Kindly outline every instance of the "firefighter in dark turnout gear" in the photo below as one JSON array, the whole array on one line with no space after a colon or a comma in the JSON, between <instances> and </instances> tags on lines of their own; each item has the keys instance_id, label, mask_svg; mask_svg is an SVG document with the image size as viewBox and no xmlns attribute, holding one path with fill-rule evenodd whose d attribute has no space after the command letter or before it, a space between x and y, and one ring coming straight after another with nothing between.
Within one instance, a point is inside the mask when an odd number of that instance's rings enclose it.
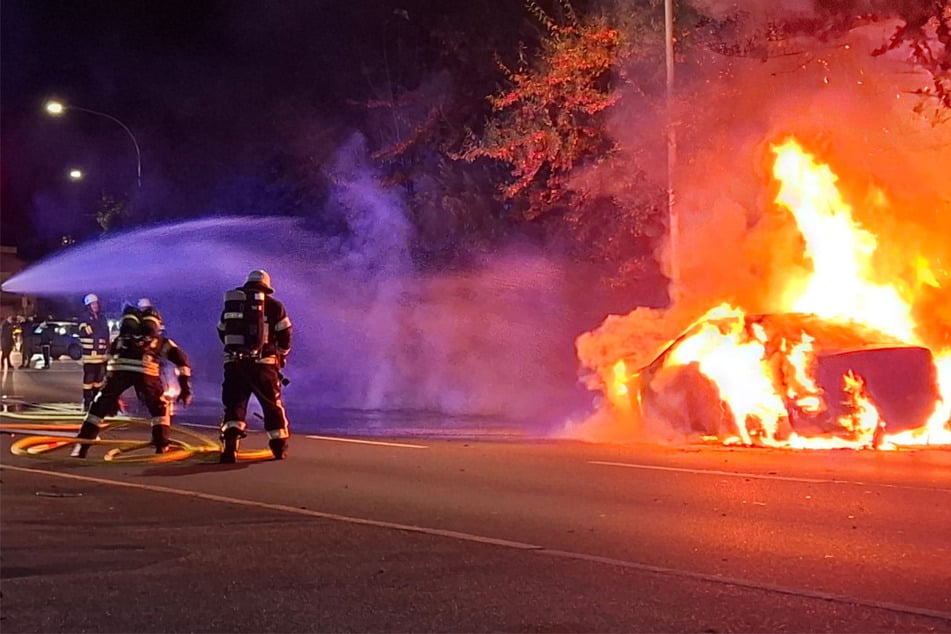
<instances>
[{"instance_id":1,"label":"firefighter in dark turnout gear","mask_svg":"<svg viewBox=\"0 0 951 634\"><path fill-rule=\"evenodd\" d=\"M131 386L148 410L151 417L151 441L157 453L164 453L168 447L170 435L170 421L169 406L161 376L161 361L167 360L176 366L180 391L177 400L187 405L192 401L190 365L186 354L174 341L164 335L161 317L157 310L151 306L141 309L135 306L127 306L123 312L119 333L109 347L104 384L88 410L77 437L90 440L97 438L103 418L117 414L120 396ZM86 457L90 444L76 444L72 457Z\"/></svg>"},{"instance_id":2,"label":"firefighter in dark turnout gear","mask_svg":"<svg viewBox=\"0 0 951 634\"><path fill-rule=\"evenodd\" d=\"M221 438L224 446L220 461L225 464L235 462L240 439L245 437L247 408L251 394L256 397L263 411L265 429L269 439L269 447L276 459L285 459L289 434L289 426L282 400L282 386L286 383L281 372L291 348L292 325L283 304L272 296L273 291L269 274L262 270L250 271L244 286L225 292L225 303L218 326L219 337L224 345L224 376L222 388L223 417L221 427Z\"/></svg>"},{"instance_id":3,"label":"firefighter in dark turnout gear","mask_svg":"<svg viewBox=\"0 0 951 634\"><path fill-rule=\"evenodd\" d=\"M106 356L108 349L110 336L108 323L106 317L101 313L99 298L94 294L87 294L82 301L88 310L79 326L80 341L82 348L83 374L82 394L83 398L82 406L83 412L88 411L90 405L103 384L106 371Z\"/></svg>"}]
</instances>

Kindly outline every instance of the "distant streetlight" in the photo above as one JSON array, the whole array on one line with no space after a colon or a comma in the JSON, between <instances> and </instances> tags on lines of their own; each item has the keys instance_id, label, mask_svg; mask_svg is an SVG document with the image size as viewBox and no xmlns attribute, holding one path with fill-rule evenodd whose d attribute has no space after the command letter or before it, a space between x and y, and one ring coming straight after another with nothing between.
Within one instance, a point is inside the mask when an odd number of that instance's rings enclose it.
<instances>
[{"instance_id":1,"label":"distant streetlight","mask_svg":"<svg viewBox=\"0 0 951 634\"><path fill-rule=\"evenodd\" d=\"M71 169L69 172L69 178L74 181L78 181L83 179L84 173L79 169Z\"/></svg>"},{"instance_id":2,"label":"distant streetlight","mask_svg":"<svg viewBox=\"0 0 951 634\"><path fill-rule=\"evenodd\" d=\"M68 110L75 110L104 117L118 124L128 135L132 142L135 149L137 162L137 187L141 188L141 156L139 146L135 137L127 125L114 116L101 112L65 103L55 100L50 100L45 105L46 112L53 116L61 116Z\"/></svg>"}]
</instances>

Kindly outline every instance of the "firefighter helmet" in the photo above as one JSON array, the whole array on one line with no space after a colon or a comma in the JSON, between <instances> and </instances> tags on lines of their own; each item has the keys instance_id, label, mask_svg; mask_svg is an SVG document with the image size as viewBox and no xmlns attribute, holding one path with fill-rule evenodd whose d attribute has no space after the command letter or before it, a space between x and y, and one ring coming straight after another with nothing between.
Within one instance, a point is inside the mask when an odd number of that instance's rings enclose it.
<instances>
[{"instance_id":1,"label":"firefighter helmet","mask_svg":"<svg viewBox=\"0 0 951 634\"><path fill-rule=\"evenodd\" d=\"M250 287L259 288L266 293L272 293L271 280L270 276L266 271L258 269L250 272L245 283L245 287Z\"/></svg>"},{"instance_id":2,"label":"firefighter helmet","mask_svg":"<svg viewBox=\"0 0 951 634\"><path fill-rule=\"evenodd\" d=\"M91 292L84 297L83 302L84 306L88 306L95 302L99 302L99 297Z\"/></svg>"},{"instance_id":3,"label":"firefighter helmet","mask_svg":"<svg viewBox=\"0 0 951 634\"><path fill-rule=\"evenodd\" d=\"M140 309L141 320L140 331L143 337L152 338L158 337L164 331L164 325L160 314L157 309L152 306L148 306Z\"/></svg>"},{"instance_id":4,"label":"firefighter helmet","mask_svg":"<svg viewBox=\"0 0 951 634\"><path fill-rule=\"evenodd\" d=\"M153 305L150 299L144 297L137 300L137 304L136 305L139 309L143 309L148 308L153 306Z\"/></svg>"}]
</instances>

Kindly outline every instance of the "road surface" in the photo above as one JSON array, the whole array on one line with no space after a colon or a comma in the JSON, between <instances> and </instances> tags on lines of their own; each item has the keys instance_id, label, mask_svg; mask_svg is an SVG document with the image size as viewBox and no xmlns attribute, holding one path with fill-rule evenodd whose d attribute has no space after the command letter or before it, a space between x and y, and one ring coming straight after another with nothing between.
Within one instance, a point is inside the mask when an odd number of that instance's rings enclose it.
<instances>
[{"instance_id":1,"label":"road surface","mask_svg":"<svg viewBox=\"0 0 951 634\"><path fill-rule=\"evenodd\" d=\"M951 631L951 451L821 452L605 445L536 439L478 440L468 438L294 435L289 460L220 465L196 459L164 465L115 465L11 456L11 436L2 440L1 628L4 632L143 631L524 631L528 632L753 631ZM265 438L255 433L244 447L264 448Z\"/></svg>"}]
</instances>

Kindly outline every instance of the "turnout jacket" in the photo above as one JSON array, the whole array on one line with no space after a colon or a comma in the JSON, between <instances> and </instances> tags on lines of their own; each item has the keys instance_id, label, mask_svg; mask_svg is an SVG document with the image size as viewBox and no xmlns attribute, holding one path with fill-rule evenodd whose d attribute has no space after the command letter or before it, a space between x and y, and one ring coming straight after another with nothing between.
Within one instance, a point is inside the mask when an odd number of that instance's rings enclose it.
<instances>
[{"instance_id":1,"label":"turnout jacket","mask_svg":"<svg viewBox=\"0 0 951 634\"><path fill-rule=\"evenodd\" d=\"M83 363L104 363L109 349L110 332L107 318L101 313L95 314L89 311L79 325L80 341L82 348Z\"/></svg>"}]
</instances>

